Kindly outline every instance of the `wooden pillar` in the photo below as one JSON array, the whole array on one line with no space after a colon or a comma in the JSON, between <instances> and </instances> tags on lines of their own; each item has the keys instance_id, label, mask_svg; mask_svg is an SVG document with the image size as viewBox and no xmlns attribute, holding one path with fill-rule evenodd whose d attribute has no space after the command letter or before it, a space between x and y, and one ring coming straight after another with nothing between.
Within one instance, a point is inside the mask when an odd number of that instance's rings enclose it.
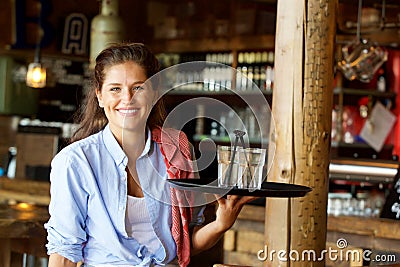
<instances>
[{"instance_id":1,"label":"wooden pillar","mask_svg":"<svg viewBox=\"0 0 400 267\"><path fill-rule=\"evenodd\" d=\"M321 251L325 248L326 236L328 177L331 126L333 79L334 48L336 9L337 2L329 0L305 0L301 1L279 0L277 4L277 22L275 52L275 78L272 109L275 122L275 131L270 138L276 142L275 157L268 177L268 181L291 183L306 185L312 187L313 191L303 198L283 199L267 198L266 205L265 234L265 266L324 266L324 260L318 260ZM312 252L310 257L308 252L315 251L316 258L314 262Z\"/></svg>"},{"instance_id":2,"label":"wooden pillar","mask_svg":"<svg viewBox=\"0 0 400 267\"><path fill-rule=\"evenodd\" d=\"M10 267L11 259L11 252L10 239L6 238L0 238L0 266L6 267Z\"/></svg>"}]
</instances>

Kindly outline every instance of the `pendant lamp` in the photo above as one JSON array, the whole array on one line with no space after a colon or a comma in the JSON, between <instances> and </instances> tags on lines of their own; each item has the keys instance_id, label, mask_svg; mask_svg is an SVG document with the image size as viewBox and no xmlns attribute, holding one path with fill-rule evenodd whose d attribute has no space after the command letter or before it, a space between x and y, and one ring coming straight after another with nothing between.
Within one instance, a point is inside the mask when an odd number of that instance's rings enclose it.
<instances>
[{"instance_id":1,"label":"pendant lamp","mask_svg":"<svg viewBox=\"0 0 400 267\"><path fill-rule=\"evenodd\" d=\"M38 26L38 34L35 51L34 62L29 64L26 78L26 82L27 86L34 88L42 88L46 86L46 70L44 66L40 63L41 51L42 30L41 29L41 5L42 4L38 3L39 7Z\"/></svg>"}]
</instances>

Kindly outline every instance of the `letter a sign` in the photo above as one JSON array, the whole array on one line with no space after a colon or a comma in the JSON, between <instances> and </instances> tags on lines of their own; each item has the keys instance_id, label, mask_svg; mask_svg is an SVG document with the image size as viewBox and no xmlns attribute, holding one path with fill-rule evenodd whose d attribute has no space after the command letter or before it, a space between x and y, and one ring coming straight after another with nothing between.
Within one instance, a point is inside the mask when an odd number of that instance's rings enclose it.
<instances>
[{"instance_id":1,"label":"letter a sign","mask_svg":"<svg viewBox=\"0 0 400 267\"><path fill-rule=\"evenodd\" d=\"M66 17L64 29L64 33L62 47L62 53L68 54L85 55L87 50L88 21L84 15L80 13L72 13Z\"/></svg>"}]
</instances>

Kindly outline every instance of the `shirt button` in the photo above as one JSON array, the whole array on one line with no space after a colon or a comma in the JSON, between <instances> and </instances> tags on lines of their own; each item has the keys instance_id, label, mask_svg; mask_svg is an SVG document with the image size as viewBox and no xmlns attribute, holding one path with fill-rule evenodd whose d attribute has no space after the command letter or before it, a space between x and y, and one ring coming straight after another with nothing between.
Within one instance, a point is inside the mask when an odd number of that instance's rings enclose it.
<instances>
[{"instance_id":1,"label":"shirt button","mask_svg":"<svg viewBox=\"0 0 400 267\"><path fill-rule=\"evenodd\" d=\"M120 206L119 209L120 211L123 210L123 206Z\"/></svg>"}]
</instances>

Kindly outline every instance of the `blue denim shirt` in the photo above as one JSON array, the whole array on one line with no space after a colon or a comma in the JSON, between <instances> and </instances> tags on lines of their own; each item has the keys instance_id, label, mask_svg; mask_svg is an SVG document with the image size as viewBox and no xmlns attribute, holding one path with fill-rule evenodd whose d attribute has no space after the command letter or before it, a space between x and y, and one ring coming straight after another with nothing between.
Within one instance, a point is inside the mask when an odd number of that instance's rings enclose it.
<instances>
[{"instance_id":1,"label":"blue denim shirt","mask_svg":"<svg viewBox=\"0 0 400 267\"><path fill-rule=\"evenodd\" d=\"M51 182L51 201L49 206L50 220L44 225L48 233L47 254L57 253L74 262L83 261L89 265L104 264L130 264L136 266L148 266L152 264L163 264L172 261L176 256L176 247L171 232L171 213L169 184L165 182L167 178L166 168L163 157L157 144L151 141L149 130L144 151L137 161L136 166L153 228L162 245L154 254L148 251L146 247L127 235L125 228L125 218L127 198L127 174L126 169L128 158L112 134L108 125L104 130L68 146L59 152L52 161L50 178ZM195 224L201 224L203 220L202 209L194 218Z\"/></svg>"}]
</instances>

